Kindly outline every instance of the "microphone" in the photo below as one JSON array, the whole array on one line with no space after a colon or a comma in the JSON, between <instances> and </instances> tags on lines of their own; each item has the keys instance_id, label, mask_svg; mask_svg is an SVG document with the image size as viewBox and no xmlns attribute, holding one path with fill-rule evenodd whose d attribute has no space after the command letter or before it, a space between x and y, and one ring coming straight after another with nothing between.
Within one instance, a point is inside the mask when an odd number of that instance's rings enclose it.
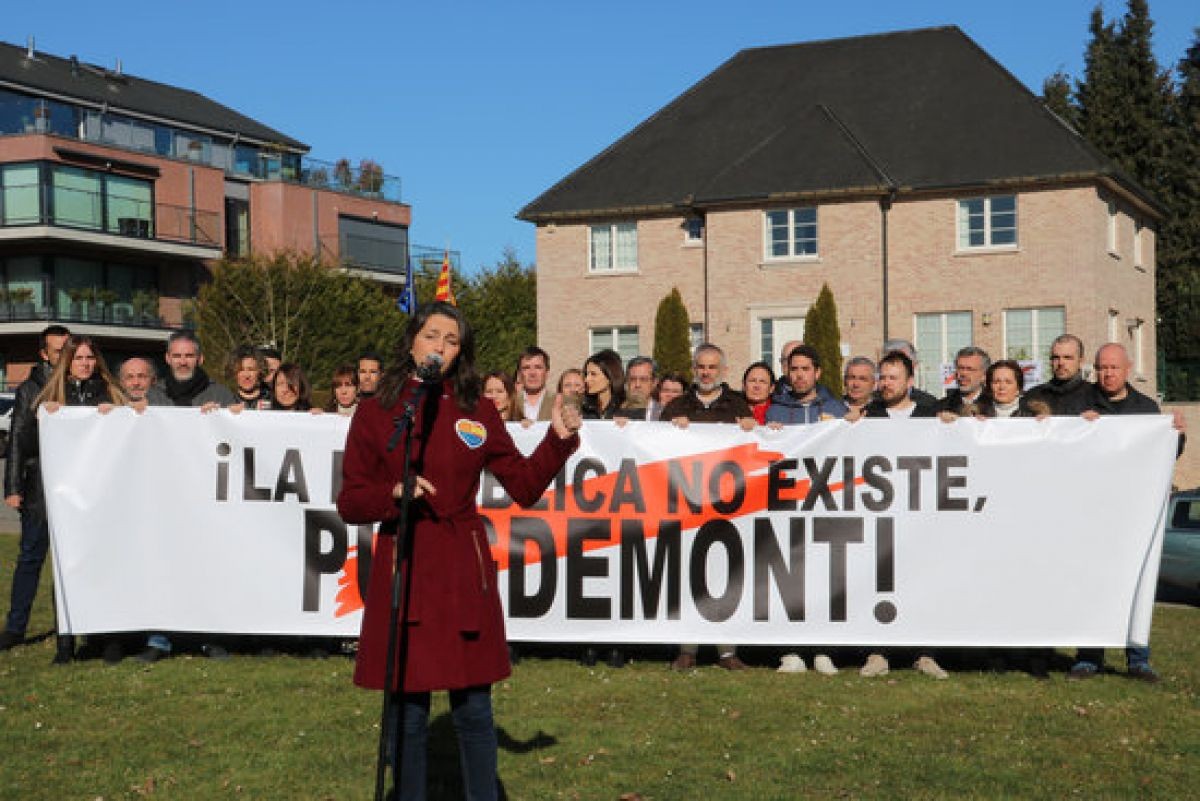
<instances>
[{"instance_id":1,"label":"microphone","mask_svg":"<svg viewBox=\"0 0 1200 801\"><path fill-rule=\"evenodd\" d=\"M441 355L434 353L430 353L426 358L423 363L417 366L415 376L424 383L429 384L437 383L441 381L442 375L441 371L444 360Z\"/></svg>"}]
</instances>

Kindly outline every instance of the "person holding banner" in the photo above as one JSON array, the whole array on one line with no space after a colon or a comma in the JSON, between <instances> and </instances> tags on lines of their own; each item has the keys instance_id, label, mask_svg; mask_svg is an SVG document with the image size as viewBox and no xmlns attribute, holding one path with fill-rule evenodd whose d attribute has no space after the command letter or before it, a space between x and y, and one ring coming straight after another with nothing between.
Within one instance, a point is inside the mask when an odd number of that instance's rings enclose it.
<instances>
[{"instance_id":1,"label":"person holding banner","mask_svg":"<svg viewBox=\"0 0 1200 801\"><path fill-rule=\"evenodd\" d=\"M40 406L51 414L63 406L89 406L124 405L128 398L109 372L104 360L90 337L72 334L67 340L54 371L33 404L34 415ZM74 635L58 634L54 664L66 664L74 658ZM35 455L40 451L37 420L22 431L22 450ZM112 640L106 648L105 661L119 661L121 654L119 642ZM37 491L40 496L44 489L39 480ZM40 503L44 508L44 497Z\"/></svg>"},{"instance_id":2,"label":"person holding banner","mask_svg":"<svg viewBox=\"0 0 1200 801\"><path fill-rule=\"evenodd\" d=\"M496 566L475 501L482 469L490 471L518 504L535 504L579 444L580 412L556 398L549 427L539 446L527 458L517 450L493 403L483 398L475 364L474 334L459 309L447 303L436 302L420 307L409 321L394 364L385 373L376 396L362 402L350 425L343 461L343 485L336 504L341 518L349 524L382 523L372 560L354 682L368 689L386 688L394 554L404 494L409 496L411 550L404 563L410 607L398 634L407 640L390 657L397 671L390 690L401 695L389 710L390 760L398 771L398 798L424 799L430 692L447 689L460 747L465 796L471 799L496 799L498 791L496 768L497 739L492 716L490 685L510 674ZM404 487L403 447L392 447L401 432L406 404L414 403L425 385L432 390L413 410L412 480Z\"/></svg>"}]
</instances>

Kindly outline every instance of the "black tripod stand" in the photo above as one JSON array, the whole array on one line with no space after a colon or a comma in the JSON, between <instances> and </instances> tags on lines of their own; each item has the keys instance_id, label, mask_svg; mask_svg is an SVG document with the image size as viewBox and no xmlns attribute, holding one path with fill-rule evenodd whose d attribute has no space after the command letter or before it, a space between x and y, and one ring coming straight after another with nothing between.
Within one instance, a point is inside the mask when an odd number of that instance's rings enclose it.
<instances>
[{"instance_id":1,"label":"black tripod stand","mask_svg":"<svg viewBox=\"0 0 1200 801\"><path fill-rule=\"evenodd\" d=\"M387 452L391 452L402 442L403 467L401 481L404 490L401 496L394 554L385 669L384 697L376 766L375 801L384 801L389 744L394 740L395 744L393 775L393 786L399 788L404 731L401 718L409 646L408 622L412 581L406 580L405 566L411 579L412 566L412 529L410 512L415 484L412 454L413 429L417 410L424 403L423 428L428 432L435 416L440 378L440 371L420 369L416 374L422 379L413 396L404 406L402 416L395 418L393 432L387 443ZM394 724L396 729L394 739L391 730Z\"/></svg>"}]
</instances>

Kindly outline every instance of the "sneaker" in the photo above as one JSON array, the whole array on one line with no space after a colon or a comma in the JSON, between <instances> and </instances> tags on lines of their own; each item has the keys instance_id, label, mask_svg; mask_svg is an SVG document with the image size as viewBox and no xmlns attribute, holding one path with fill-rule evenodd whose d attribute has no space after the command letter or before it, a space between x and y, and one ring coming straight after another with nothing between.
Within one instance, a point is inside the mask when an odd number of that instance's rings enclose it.
<instances>
[{"instance_id":1,"label":"sneaker","mask_svg":"<svg viewBox=\"0 0 1200 801\"><path fill-rule=\"evenodd\" d=\"M136 656L138 661L147 664L152 664L160 660L168 657L169 653L163 649L152 646L148 646Z\"/></svg>"},{"instance_id":2,"label":"sneaker","mask_svg":"<svg viewBox=\"0 0 1200 801\"><path fill-rule=\"evenodd\" d=\"M859 672L861 676L870 678L885 675L889 672L889 665L887 659L881 654L876 653L869 655L866 662Z\"/></svg>"},{"instance_id":3,"label":"sneaker","mask_svg":"<svg viewBox=\"0 0 1200 801\"><path fill-rule=\"evenodd\" d=\"M933 657L927 656L920 656L914 664L914 669L923 674L935 679L942 680L946 679L950 676L945 670L941 668Z\"/></svg>"},{"instance_id":4,"label":"sneaker","mask_svg":"<svg viewBox=\"0 0 1200 801\"><path fill-rule=\"evenodd\" d=\"M1147 663L1142 663L1129 666L1128 670L1126 675L1130 678L1148 683L1155 684L1160 682L1161 678L1153 668Z\"/></svg>"},{"instance_id":5,"label":"sneaker","mask_svg":"<svg viewBox=\"0 0 1200 801\"><path fill-rule=\"evenodd\" d=\"M780 665L777 669L777 672L784 673L803 673L807 671L805 663L799 655L794 653L790 653L782 656L780 661Z\"/></svg>"},{"instance_id":6,"label":"sneaker","mask_svg":"<svg viewBox=\"0 0 1200 801\"><path fill-rule=\"evenodd\" d=\"M0 634L0 652L7 651L14 647L23 643L24 639L23 635L6 630Z\"/></svg>"},{"instance_id":7,"label":"sneaker","mask_svg":"<svg viewBox=\"0 0 1200 801\"><path fill-rule=\"evenodd\" d=\"M748 670L748 666L735 654L727 654L719 658L718 665L725 670L734 671Z\"/></svg>"},{"instance_id":8,"label":"sneaker","mask_svg":"<svg viewBox=\"0 0 1200 801\"><path fill-rule=\"evenodd\" d=\"M1100 671L1098 666L1089 662L1077 662L1070 670L1067 675L1068 680L1078 681L1093 678L1099 675Z\"/></svg>"},{"instance_id":9,"label":"sneaker","mask_svg":"<svg viewBox=\"0 0 1200 801\"><path fill-rule=\"evenodd\" d=\"M696 664L696 658L694 654L681 652L670 665L670 669L674 671L686 671L695 668Z\"/></svg>"},{"instance_id":10,"label":"sneaker","mask_svg":"<svg viewBox=\"0 0 1200 801\"><path fill-rule=\"evenodd\" d=\"M818 654L814 659L813 665L816 672L822 675L836 675L839 671L833 663L830 657L824 654Z\"/></svg>"}]
</instances>

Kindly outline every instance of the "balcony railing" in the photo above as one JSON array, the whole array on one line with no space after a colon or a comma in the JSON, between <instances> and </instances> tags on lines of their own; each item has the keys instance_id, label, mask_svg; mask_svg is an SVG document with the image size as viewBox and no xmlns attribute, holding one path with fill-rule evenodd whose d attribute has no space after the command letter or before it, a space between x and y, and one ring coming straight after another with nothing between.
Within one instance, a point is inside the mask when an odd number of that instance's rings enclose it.
<instances>
[{"instance_id":1,"label":"balcony railing","mask_svg":"<svg viewBox=\"0 0 1200 801\"><path fill-rule=\"evenodd\" d=\"M328 189L372 198L401 202L401 182L399 177L384 174L381 167L365 161L356 167L345 161L333 163L305 157L301 161L300 175L289 176L286 167L282 172L283 179L296 182L314 188Z\"/></svg>"},{"instance_id":2,"label":"balcony railing","mask_svg":"<svg viewBox=\"0 0 1200 801\"><path fill-rule=\"evenodd\" d=\"M109 304L99 303L73 303L64 309L51 305L40 305L30 302L0 302L0 324L8 322L34 321L90 323L141 328L163 328L163 320L158 314L135 310L132 303L118 302Z\"/></svg>"},{"instance_id":3,"label":"balcony railing","mask_svg":"<svg viewBox=\"0 0 1200 801\"><path fill-rule=\"evenodd\" d=\"M62 186L45 186L34 183L5 186L0 227L46 225L99 232L136 239L164 241L192 244L220 249L222 241L219 212L193 209L165 203L152 203L145 200Z\"/></svg>"}]
</instances>

